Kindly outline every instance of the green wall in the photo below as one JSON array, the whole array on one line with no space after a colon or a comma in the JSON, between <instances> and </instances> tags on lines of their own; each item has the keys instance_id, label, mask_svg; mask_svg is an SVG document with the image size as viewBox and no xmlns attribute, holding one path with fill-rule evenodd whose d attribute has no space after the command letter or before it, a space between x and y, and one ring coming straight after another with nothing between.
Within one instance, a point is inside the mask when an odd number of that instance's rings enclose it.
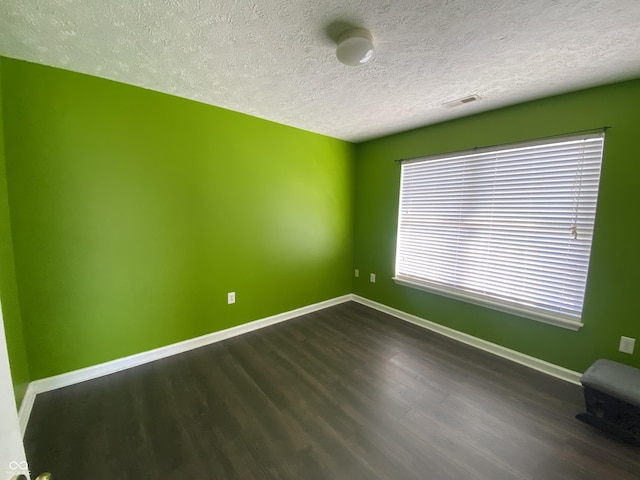
<instances>
[{"instance_id":1,"label":"green wall","mask_svg":"<svg viewBox=\"0 0 640 480\"><path fill-rule=\"evenodd\" d=\"M352 240L353 146L349 143L199 103L93 77L4 58L2 64L6 166L17 281L31 377L37 379L119 358L336 297L351 292ZM236 291L237 304L226 305L226 293Z\"/></svg>"},{"instance_id":2,"label":"green wall","mask_svg":"<svg viewBox=\"0 0 640 480\"><path fill-rule=\"evenodd\" d=\"M640 200L640 149L637 137L640 120L640 79L528 103L354 145L204 104L84 75L8 59L1 59L0 154L0 284L14 386L19 401L28 381L112 360L352 292L518 351L579 371L602 356L640 367L639 357L616 352L620 334L640 339L640 321L636 308L640 256L633 230ZM575 332L393 284L399 165L392 160L564 133L608 124L596 227L582 329ZM237 291L237 304L226 305L226 292ZM352 265L362 271L352 284ZM377 284L367 282L370 272L377 273Z\"/></svg>"},{"instance_id":3,"label":"green wall","mask_svg":"<svg viewBox=\"0 0 640 480\"><path fill-rule=\"evenodd\" d=\"M13 248L10 227L10 217L8 200L5 161L4 134L2 108L2 76L0 70L0 296L2 304L2 319L4 326L15 396L18 404L21 402L30 378L27 358L23 334L23 330L16 283Z\"/></svg>"},{"instance_id":4,"label":"green wall","mask_svg":"<svg viewBox=\"0 0 640 480\"><path fill-rule=\"evenodd\" d=\"M633 356L616 352L621 334L640 340L640 312L638 305L640 278L640 249L636 235L640 197L640 79L560 96L502 109L370 141L356 146L355 268L360 268L361 274L354 282L354 293L472 335L577 371L582 371L595 359L604 357L640 367L639 343ZM606 136L595 232L583 317L584 328L576 332L393 284L400 166L394 160L571 132L606 125L611 127ZM368 281L370 271L378 275L374 285Z\"/></svg>"}]
</instances>

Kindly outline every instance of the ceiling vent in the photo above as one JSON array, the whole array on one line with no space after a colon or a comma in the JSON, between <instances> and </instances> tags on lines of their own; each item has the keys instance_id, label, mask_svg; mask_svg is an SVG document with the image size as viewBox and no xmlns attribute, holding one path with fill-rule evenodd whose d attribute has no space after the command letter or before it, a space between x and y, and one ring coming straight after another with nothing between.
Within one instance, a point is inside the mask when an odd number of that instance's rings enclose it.
<instances>
[{"instance_id":1,"label":"ceiling vent","mask_svg":"<svg viewBox=\"0 0 640 480\"><path fill-rule=\"evenodd\" d=\"M452 108L477 101L482 98L476 94L474 94L469 96L454 100L443 103L442 102L442 106L446 108Z\"/></svg>"}]
</instances>

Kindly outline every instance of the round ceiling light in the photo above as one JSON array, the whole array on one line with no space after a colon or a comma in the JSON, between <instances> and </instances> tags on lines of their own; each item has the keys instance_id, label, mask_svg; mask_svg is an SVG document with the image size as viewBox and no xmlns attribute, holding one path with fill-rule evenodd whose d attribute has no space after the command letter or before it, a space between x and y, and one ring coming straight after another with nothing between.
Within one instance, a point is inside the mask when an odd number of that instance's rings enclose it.
<instances>
[{"instance_id":1,"label":"round ceiling light","mask_svg":"<svg viewBox=\"0 0 640 480\"><path fill-rule=\"evenodd\" d=\"M337 44L336 55L339 61L348 66L356 66L364 64L370 61L374 55L374 47L371 34L368 30L360 28L356 28L345 31L339 38Z\"/></svg>"}]
</instances>

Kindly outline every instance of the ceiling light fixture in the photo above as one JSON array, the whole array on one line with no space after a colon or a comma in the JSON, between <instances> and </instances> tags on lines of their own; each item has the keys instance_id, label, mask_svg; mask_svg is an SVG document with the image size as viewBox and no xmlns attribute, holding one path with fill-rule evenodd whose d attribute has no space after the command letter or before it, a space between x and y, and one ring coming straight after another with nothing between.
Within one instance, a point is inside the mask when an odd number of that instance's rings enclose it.
<instances>
[{"instance_id":1,"label":"ceiling light fixture","mask_svg":"<svg viewBox=\"0 0 640 480\"><path fill-rule=\"evenodd\" d=\"M348 66L358 66L368 62L374 57L374 48L372 36L368 30L361 28L354 28L344 32L339 38L337 44L336 55L339 61Z\"/></svg>"}]
</instances>

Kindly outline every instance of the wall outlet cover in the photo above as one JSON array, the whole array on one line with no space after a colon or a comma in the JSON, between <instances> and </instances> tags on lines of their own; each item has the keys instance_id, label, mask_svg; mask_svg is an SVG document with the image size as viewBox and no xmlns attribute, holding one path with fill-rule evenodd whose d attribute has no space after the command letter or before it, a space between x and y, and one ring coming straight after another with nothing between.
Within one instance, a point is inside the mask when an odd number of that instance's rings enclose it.
<instances>
[{"instance_id":1,"label":"wall outlet cover","mask_svg":"<svg viewBox=\"0 0 640 480\"><path fill-rule=\"evenodd\" d=\"M633 354L635 345L635 340L636 339L628 337L622 336L620 338L619 351L625 353L629 354Z\"/></svg>"},{"instance_id":2,"label":"wall outlet cover","mask_svg":"<svg viewBox=\"0 0 640 480\"><path fill-rule=\"evenodd\" d=\"M228 299L227 297L228 304L234 304L235 302L235 292L229 292L228 295Z\"/></svg>"},{"instance_id":3,"label":"wall outlet cover","mask_svg":"<svg viewBox=\"0 0 640 480\"><path fill-rule=\"evenodd\" d=\"M371 273L370 276L370 281L371 283L375 283L376 281L376 275L375 273Z\"/></svg>"}]
</instances>

